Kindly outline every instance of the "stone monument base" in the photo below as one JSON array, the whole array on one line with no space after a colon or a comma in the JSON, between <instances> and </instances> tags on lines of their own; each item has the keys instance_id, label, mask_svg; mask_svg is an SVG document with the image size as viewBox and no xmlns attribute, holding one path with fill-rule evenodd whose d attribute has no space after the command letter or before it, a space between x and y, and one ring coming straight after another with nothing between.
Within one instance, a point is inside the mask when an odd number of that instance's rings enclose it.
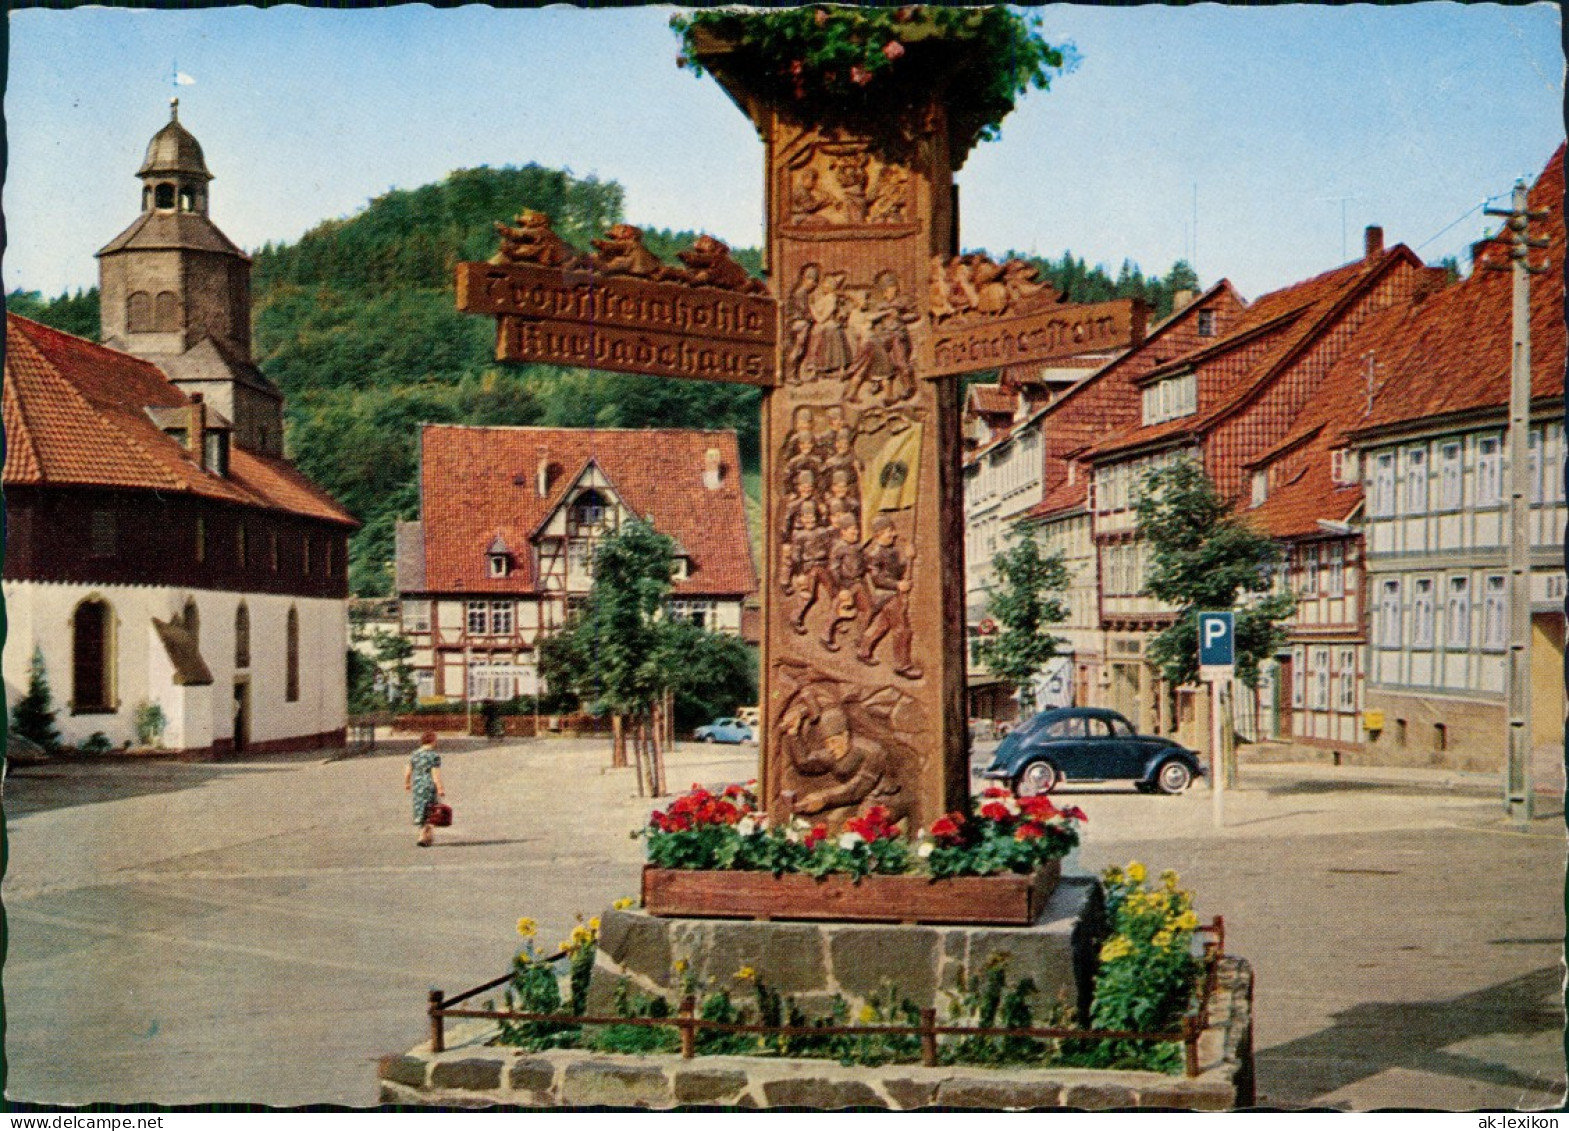
<instances>
[{"instance_id":1,"label":"stone monument base","mask_svg":"<svg viewBox=\"0 0 1569 1131\"><path fill-rule=\"evenodd\" d=\"M1064 877L1033 924L1018 927L682 918L657 918L637 909L604 913L588 1002L589 1014L612 1014L615 989L624 978L632 990L678 1001L683 976L695 981L699 995L711 989L743 990L735 975L746 967L766 986L793 999L808 1018L828 1016L836 996L847 1002L853 1014L889 983L919 1008L935 1007L945 1017L948 993L958 990L961 976L979 974L995 955L1006 955L1009 985L1027 976L1034 980L1041 1008L1060 999L1076 1009L1081 1024L1087 1021L1098 947L1105 934L1103 898L1098 880L1081 876Z\"/></svg>"}]
</instances>

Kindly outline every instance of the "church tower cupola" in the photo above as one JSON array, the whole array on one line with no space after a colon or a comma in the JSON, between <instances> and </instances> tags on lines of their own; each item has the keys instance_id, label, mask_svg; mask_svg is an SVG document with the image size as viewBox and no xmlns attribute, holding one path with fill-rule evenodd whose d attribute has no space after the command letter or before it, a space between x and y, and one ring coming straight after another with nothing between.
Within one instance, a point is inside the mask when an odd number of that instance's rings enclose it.
<instances>
[{"instance_id":1,"label":"church tower cupola","mask_svg":"<svg viewBox=\"0 0 1569 1131\"><path fill-rule=\"evenodd\" d=\"M180 122L178 99L171 101L170 120L152 136L137 175L142 183L141 212L128 228L98 252L100 276L100 335L103 343L154 363L186 394L202 394L206 406L232 425L235 444L269 455L282 455L283 401L280 392L253 362L251 340L250 258L213 223L208 214L208 186L212 178L199 142Z\"/></svg>"},{"instance_id":2,"label":"church tower cupola","mask_svg":"<svg viewBox=\"0 0 1569 1131\"><path fill-rule=\"evenodd\" d=\"M207 209L207 185L213 178L206 166L200 143L178 121L179 99L171 99L171 120L151 138L142 166L137 175L143 180L142 208L144 212L156 209L206 215Z\"/></svg>"}]
</instances>

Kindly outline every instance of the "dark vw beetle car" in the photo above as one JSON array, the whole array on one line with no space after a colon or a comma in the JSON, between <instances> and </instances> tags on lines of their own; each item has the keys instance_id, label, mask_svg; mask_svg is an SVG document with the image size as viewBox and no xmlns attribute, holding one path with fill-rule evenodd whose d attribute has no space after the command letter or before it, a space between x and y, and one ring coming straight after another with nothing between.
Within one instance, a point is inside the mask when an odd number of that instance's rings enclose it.
<instances>
[{"instance_id":1,"label":"dark vw beetle car","mask_svg":"<svg viewBox=\"0 0 1569 1131\"><path fill-rule=\"evenodd\" d=\"M1063 780L1076 781L1132 780L1142 792L1181 793L1203 771L1194 753L1168 738L1138 735L1128 721L1115 711L1096 708L1059 708L1042 711L1018 727L1001 742L982 777L1009 782L1018 796L1045 794Z\"/></svg>"}]
</instances>

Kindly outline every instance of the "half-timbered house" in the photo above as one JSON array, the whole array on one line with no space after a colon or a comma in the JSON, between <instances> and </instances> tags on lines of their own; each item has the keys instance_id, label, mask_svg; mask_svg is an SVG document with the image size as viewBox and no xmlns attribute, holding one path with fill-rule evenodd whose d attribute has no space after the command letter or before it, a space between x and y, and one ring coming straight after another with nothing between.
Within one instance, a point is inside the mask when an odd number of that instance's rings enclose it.
<instances>
[{"instance_id":1,"label":"half-timbered house","mask_svg":"<svg viewBox=\"0 0 1569 1131\"><path fill-rule=\"evenodd\" d=\"M413 645L412 666L419 696L425 700L504 699L540 693L536 648L542 637L560 629L591 589L594 544L632 517L643 518L674 539L678 555L667 612L717 632L742 633L743 603L758 587L748 535L736 438L733 432L690 430L604 430L426 425L421 433L420 520L399 524L396 534L396 573L402 631Z\"/></svg>"}]
</instances>

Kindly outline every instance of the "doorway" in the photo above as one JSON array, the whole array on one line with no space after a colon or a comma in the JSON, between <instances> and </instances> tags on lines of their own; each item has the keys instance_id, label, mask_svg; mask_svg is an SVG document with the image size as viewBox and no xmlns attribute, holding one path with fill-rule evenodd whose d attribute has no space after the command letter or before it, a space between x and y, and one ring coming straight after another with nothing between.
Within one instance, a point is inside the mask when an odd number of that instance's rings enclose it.
<instances>
[{"instance_id":1,"label":"doorway","mask_svg":"<svg viewBox=\"0 0 1569 1131\"><path fill-rule=\"evenodd\" d=\"M236 678L234 686L233 705L233 748L236 753L242 752L248 747L250 736L250 690L248 678Z\"/></svg>"}]
</instances>

